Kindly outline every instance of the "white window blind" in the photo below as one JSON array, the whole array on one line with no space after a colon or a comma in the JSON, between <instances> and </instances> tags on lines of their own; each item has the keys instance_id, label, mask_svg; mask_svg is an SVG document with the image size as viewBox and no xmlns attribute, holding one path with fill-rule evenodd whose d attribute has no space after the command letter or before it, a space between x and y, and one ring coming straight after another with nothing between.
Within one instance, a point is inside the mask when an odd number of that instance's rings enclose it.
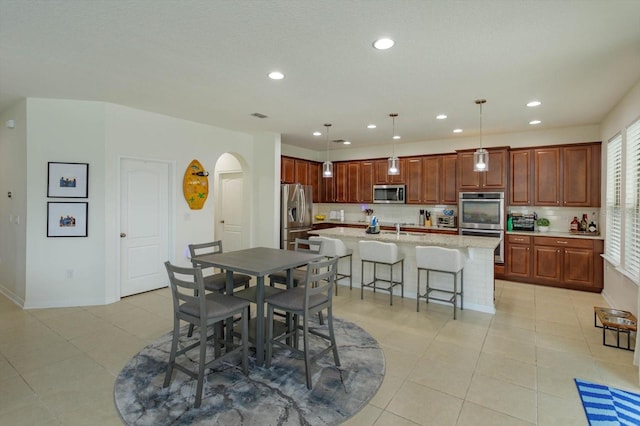
<instances>
[{"instance_id":1,"label":"white window blind","mask_svg":"<svg viewBox=\"0 0 640 426\"><path fill-rule=\"evenodd\" d=\"M638 120L627 129L626 140L626 169L625 176L626 186L625 209L624 269L637 281L640 281L640 120Z\"/></svg>"},{"instance_id":2,"label":"white window blind","mask_svg":"<svg viewBox=\"0 0 640 426\"><path fill-rule=\"evenodd\" d=\"M607 237L605 243L605 254L608 260L615 265L619 265L621 260L621 217L622 153L622 136L618 135L609 141L607 148L607 179L606 202L606 223Z\"/></svg>"}]
</instances>

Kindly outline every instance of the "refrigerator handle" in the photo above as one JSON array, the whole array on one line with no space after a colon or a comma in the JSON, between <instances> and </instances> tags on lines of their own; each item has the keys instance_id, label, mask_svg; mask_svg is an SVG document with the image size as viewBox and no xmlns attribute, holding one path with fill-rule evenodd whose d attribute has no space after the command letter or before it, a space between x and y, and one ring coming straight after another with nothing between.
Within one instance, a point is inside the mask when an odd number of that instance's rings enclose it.
<instances>
[{"instance_id":1,"label":"refrigerator handle","mask_svg":"<svg viewBox=\"0 0 640 426\"><path fill-rule=\"evenodd\" d=\"M302 206L300 217L300 222L305 223L306 204L304 188L301 185L300 190L300 199L302 204L301 208Z\"/></svg>"}]
</instances>

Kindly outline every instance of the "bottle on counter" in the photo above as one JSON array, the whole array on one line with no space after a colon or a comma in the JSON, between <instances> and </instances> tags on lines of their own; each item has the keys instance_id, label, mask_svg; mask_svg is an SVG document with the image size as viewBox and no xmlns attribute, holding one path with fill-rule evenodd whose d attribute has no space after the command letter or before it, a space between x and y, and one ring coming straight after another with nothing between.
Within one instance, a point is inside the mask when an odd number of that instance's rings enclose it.
<instances>
[{"instance_id":1,"label":"bottle on counter","mask_svg":"<svg viewBox=\"0 0 640 426\"><path fill-rule=\"evenodd\" d=\"M583 214L582 220L580 222L580 231L582 232L586 232L588 228L587 214Z\"/></svg>"},{"instance_id":2,"label":"bottle on counter","mask_svg":"<svg viewBox=\"0 0 640 426\"><path fill-rule=\"evenodd\" d=\"M507 221L507 229L508 231L512 231L513 229L513 219L511 215L509 215Z\"/></svg>"},{"instance_id":3,"label":"bottle on counter","mask_svg":"<svg viewBox=\"0 0 640 426\"><path fill-rule=\"evenodd\" d=\"M575 216L570 224L570 232L578 232L580 227L580 224L577 218Z\"/></svg>"},{"instance_id":4,"label":"bottle on counter","mask_svg":"<svg viewBox=\"0 0 640 426\"><path fill-rule=\"evenodd\" d=\"M594 221L592 219L588 227L588 232L592 233L596 233L597 231L597 227Z\"/></svg>"}]
</instances>

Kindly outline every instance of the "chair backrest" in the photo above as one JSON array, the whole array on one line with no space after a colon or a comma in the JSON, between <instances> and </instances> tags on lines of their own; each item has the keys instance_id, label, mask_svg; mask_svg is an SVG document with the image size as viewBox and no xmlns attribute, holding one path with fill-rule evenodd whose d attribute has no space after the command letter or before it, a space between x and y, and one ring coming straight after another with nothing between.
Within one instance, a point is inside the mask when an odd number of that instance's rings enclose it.
<instances>
[{"instance_id":1,"label":"chair backrest","mask_svg":"<svg viewBox=\"0 0 640 426\"><path fill-rule=\"evenodd\" d=\"M416 246L416 263L419 268L429 269L450 272L458 272L464 267L465 257L459 249L452 249L435 246Z\"/></svg>"},{"instance_id":2,"label":"chair backrest","mask_svg":"<svg viewBox=\"0 0 640 426\"><path fill-rule=\"evenodd\" d=\"M335 256L339 257L347 255L347 248L343 241L339 239L326 237L322 236L313 236L308 239L311 241L322 241L322 247L321 254L325 256L333 257Z\"/></svg>"},{"instance_id":3,"label":"chair backrest","mask_svg":"<svg viewBox=\"0 0 640 426\"><path fill-rule=\"evenodd\" d=\"M304 286L305 298L304 304L305 310L309 307L310 298L316 295L321 295L326 296L329 303L331 300L337 271L338 257L333 257L317 261L311 262L308 264Z\"/></svg>"},{"instance_id":4,"label":"chair backrest","mask_svg":"<svg viewBox=\"0 0 640 426\"><path fill-rule=\"evenodd\" d=\"M377 241L372 241L367 240L363 241L359 241L359 250L361 259L364 260L376 262L390 263L394 263L399 260L398 246L394 243L388 243Z\"/></svg>"},{"instance_id":5,"label":"chair backrest","mask_svg":"<svg viewBox=\"0 0 640 426\"><path fill-rule=\"evenodd\" d=\"M201 268L189 268L172 265L169 261L165 261L165 266L168 273L173 302L174 314L179 318L197 324L203 323L207 315L205 294L203 277ZM193 308L185 310L180 308L186 303Z\"/></svg>"},{"instance_id":6,"label":"chair backrest","mask_svg":"<svg viewBox=\"0 0 640 426\"><path fill-rule=\"evenodd\" d=\"M305 252L317 254L321 253L323 245L323 241L296 238L294 245L294 251L301 252Z\"/></svg>"},{"instance_id":7,"label":"chair backrest","mask_svg":"<svg viewBox=\"0 0 640 426\"><path fill-rule=\"evenodd\" d=\"M216 241L196 244L189 244L188 246L193 267L198 267L207 268L198 262L193 260L194 257L202 255L222 253L223 252L222 243L221 239Z\"/></svg>"}]
</instances>

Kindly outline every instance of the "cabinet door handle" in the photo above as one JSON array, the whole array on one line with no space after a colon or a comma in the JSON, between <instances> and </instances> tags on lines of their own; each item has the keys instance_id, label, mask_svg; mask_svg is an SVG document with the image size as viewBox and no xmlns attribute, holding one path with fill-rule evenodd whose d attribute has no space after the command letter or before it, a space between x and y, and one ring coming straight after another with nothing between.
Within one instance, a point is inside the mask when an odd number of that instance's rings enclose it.
<instances>
[{"instance_id":1,"label":"cabinet door handle","mask_svg":"<svg viewBox=\"0 0 640 426\"><path fill-rule=\"evenodd\" d=\"M568 244L568 242L566 241L556 241L557 244Z\"/></svg>"}]
</instances>

